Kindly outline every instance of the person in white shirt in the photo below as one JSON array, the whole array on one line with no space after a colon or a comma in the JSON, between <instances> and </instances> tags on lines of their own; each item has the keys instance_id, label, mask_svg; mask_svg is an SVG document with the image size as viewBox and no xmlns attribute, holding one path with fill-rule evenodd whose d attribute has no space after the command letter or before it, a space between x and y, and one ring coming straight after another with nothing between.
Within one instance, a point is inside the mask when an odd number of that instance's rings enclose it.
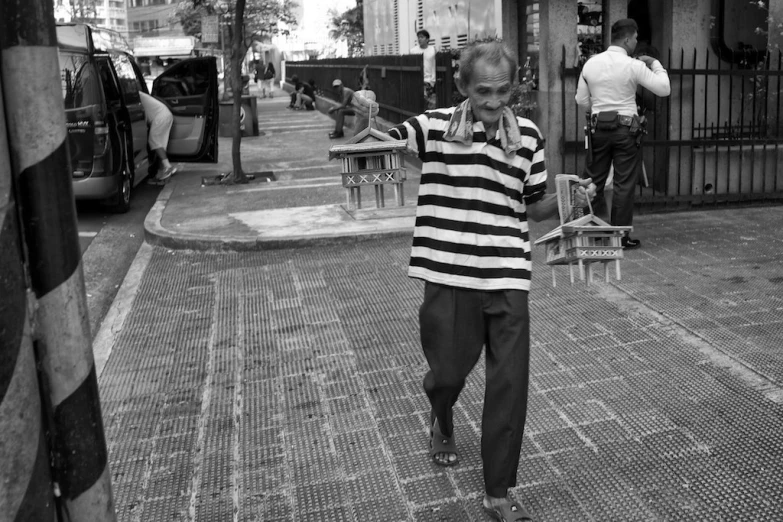
<instances>
[{"instance_id":1,"label":"person in white shirt","mask_svg":"<svg viewBox=\"0 0 783 522\"><path fill-rule=\"evenodd\" d=\"M176 168L171 165L166 152L172 126L174 120L173 115L166 104L152 96L143 92L139 92L142 104L144 108L146 121L149 126L148 141L149 147L156 155L160 162L160 166L155 177L156 181L164 181L176 173Z\"/></svg>"},{"instance_id":2,"label":"person in white shirt","mask_svg":"<svg viewBox=\"0 0 783 522\"><path fill-rule=\"evenodd\" d=\"M642 86L658 96L669 96L671 89L668 74L659 61L649 56L631 57L637 45L638 27L634 19L621 19L614 23L611 30L612 44L603 52L593 56L585 64L580 75L575 99L578 105L590 114L590 136L592 159L588 161L584 177L590 177L597 187L598 193L597 199L602 200L605 184L612 164L614 168L613 197L609 220L613 226L632 226L635 190L641 159L641 136L644 130L640 124L636 100L637 87ZM635 248L640 246L640 241L625 236L623 243L624 248Z\"/></svg>"},{"instance_id":3,"label":"person in white shirt","mask_svg":"<svg viewBox=\"0 0 783 522\"><path fill-rule=\"evenodd\" d=\"M436 51L434 47L429 45L430 35L424 28L417 32L418 45L412 48L410 54L419 54L423 55L423 73L424 89L425 109L433 109L437 107L437 97L435 92L436 72Z\"/></svg>"}]
</instances>

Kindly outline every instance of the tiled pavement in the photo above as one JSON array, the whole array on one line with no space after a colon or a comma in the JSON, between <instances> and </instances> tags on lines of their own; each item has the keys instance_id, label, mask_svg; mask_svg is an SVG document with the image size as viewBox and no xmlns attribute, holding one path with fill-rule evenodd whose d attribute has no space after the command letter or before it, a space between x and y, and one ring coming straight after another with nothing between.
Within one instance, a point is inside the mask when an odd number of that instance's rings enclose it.
<instances>
[{"instance_id":1,"label":"tiled pavement","mask_svg":"<svg viewBox=\"0 0 783 522\"><path fill-rule=\"evenodd\" d=\"M131 308L99 380L119 520L277 521L481 521L482 485L479 440L484 371L481 362L469 380L455 412L461 464L445 471L427 461L428 406L420 387L426 365L419 348L417 313L423 285L405 276L410 239L397 237L350 244L243 253L195 252L145 246L150 257ZM533 346L528 422L514 497L527 505L538 521L628 520L783 520L783 438L781 329L783 325L783 267L781 261L783 206L639 216L635 223L644 248L628 253L620 282L569 285L565 270L559 269L556 289L538 248L531 303ZM534 235L547 230L533 225Z\"/></svg>"}]
</instances>

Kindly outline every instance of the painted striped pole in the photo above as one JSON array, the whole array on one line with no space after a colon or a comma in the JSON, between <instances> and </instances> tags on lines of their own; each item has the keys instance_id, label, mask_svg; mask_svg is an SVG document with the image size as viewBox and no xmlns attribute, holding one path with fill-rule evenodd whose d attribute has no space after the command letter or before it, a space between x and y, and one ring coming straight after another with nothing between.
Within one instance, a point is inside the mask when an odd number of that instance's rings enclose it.
<instances>
[{"instance_id":1,"label":"painted striped pole","mask_svg":"<svg viewBox=\"0 0 783 522\"><path fill-rule=\"evenodd\" d=\"M18 210L12 188L12 177L3 99L0 95L0 268L0 380L0 475L0 519L12 521L32 520L55 521L54 499L49 464L49 446L46 438L35 363L31 329L32 296L28 296L22 249L22 240L18 217ZM0 75L0 94L2 94L2 75Z\"/></svg>"},{"instance_id":2,"label":"painted striped pole","mask_svg":"<svg viewBox=\"0 0 783 522\"><path fill-rule=\"evenodd\" d=\"M36 352L48 393L44 398L52 407L53 461L52 474L64 519L78 521L114 521L116 517L113 504L106 446L91 341L66 141L65 113L61 89L55 24L52 0L1 0L0 5L0 73L2 77L13 174L21 213L30 279L38 304L35 326Z\"/></svg>"}]
</instances>

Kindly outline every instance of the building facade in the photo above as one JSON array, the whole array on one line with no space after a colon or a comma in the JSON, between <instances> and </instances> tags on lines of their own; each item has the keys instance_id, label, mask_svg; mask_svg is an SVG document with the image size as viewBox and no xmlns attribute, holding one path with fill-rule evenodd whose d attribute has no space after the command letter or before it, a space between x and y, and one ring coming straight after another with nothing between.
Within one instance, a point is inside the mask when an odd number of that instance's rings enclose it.
<instances>
[{"instance_id":1,"label":"building facade","mask_svg":"<svg viewBox=\"0 0 783 522\"><path fill-rule=\"evenodd\" d=\"M503 0L390 0L385 2L365 2L364 7L365 55L370 56L407 54L417 43L416 32L425 28L430 34L430 44L440 51L464 47L469 40L494 36L503 37L501 16Z\"/></svg>"},{"instance_id":2,"label":"building facade","mask_svg":"<svg viewBox=\"0 0 783 522\"><path fill-rule=\"evenodd\" d=\"M126 36L128 32L128 15L125 0L86 0L75 2L68 0L54 0L54 13L56 22L66 23L73 21L81 21L90 23L94 25L115 30Z\"/></svg>"}]
</instances>

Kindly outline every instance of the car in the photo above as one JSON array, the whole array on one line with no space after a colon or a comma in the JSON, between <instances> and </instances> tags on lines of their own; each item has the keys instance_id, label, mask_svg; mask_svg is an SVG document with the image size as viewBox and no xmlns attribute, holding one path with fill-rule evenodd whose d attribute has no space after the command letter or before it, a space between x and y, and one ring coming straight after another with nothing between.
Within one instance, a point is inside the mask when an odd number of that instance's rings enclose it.
<instances>
[{"instance_id":1,"label":"car","mask_svg":"<svg viewBox=\"0 0 783 522\"><path fill-rule=\"evenodd\" d=\"M128 45L118 32L81 23L59 23L57 27L58 51L62 90L66 115L67 143L71 165L74 197L78 200L98 200L108 204L113 211L121 213L129 211L132 189L157 168L157 157L147 146L148 127L139 92L151 94L167 104L174 117L167 153L171 162L218 162L218 123L219 115L217 65L215 56L184 59L162 73L156 78L150 91Z\"/></svg>"}]
</instances>

